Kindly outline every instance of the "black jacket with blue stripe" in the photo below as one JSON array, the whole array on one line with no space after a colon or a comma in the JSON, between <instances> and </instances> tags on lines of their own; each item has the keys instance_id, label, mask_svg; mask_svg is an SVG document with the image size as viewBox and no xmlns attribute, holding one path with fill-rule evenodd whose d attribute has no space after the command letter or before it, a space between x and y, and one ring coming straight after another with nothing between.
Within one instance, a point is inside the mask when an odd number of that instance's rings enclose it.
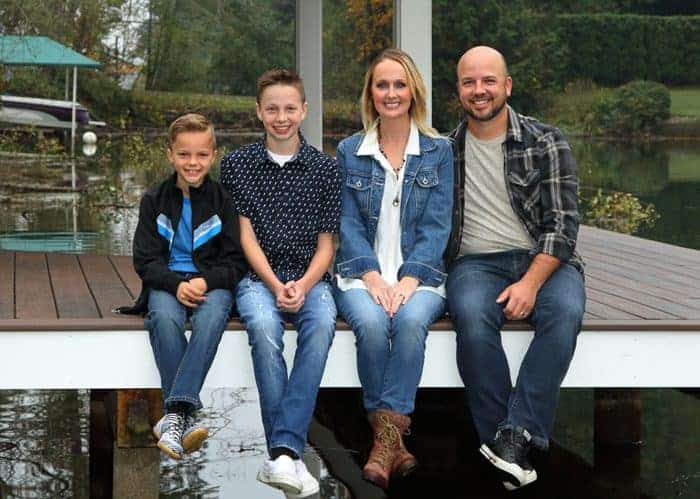
<instances>
[{"instance_id":1,"label":"black jacket with blue stripe","mask_svg":"<svg viewBox=\"0 0 700 499\"><path fill-rule=\"evenodd\" d=\"M247 265L240 243L238 216L234 211L229 193L220 184L207 177L199 188L189 188L192 210L193 244L193 263L207 283L208 290L219 288L233 290L247 270ZM148 293L150 289L161 289L176 295L178 285L186 279L182 274L172 271L168 267L172 245L182 212L183 193L176 185L177 175L173 174L170 178L148 191L141 200L138 222L133 241L133 257L134 267L142 281L142 292L133 307L120 307L117 311L123 313L144 313L147 309Z\"/></svg>"}]
</instances>

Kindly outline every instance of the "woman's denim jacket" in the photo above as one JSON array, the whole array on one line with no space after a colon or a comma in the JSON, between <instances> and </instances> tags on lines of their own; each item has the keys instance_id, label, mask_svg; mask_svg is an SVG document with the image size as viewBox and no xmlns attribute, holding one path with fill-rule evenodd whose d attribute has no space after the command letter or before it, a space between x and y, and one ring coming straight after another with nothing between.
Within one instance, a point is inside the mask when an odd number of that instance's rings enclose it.
<instances>
[{"instance_id":1,"label":"woman's denim jacket","mask_svg":"<svg viewBox=\"0 0 700 499\"><path fill-rule=\"evenodd\" d=\"M421 152L419 156L408 155L405 168L400 207L401 247L403 263L399 269L397 279L408 275L417 278L421 284L436 287L443 283L446 277L443 254L446 248L451 228L451 214L453 203L453 153L449 139L436 139L420 134L419 140ZM374 157L356 154L364 138L363 134L358 133L343 140L338 146L337 155L340 169L342 197L340 227L340 243L336 257L336 272L345 278L359 278L368 271L381 271L374 249L374 244L385 181L385 171Z\"/></svg>"}]
</instances>

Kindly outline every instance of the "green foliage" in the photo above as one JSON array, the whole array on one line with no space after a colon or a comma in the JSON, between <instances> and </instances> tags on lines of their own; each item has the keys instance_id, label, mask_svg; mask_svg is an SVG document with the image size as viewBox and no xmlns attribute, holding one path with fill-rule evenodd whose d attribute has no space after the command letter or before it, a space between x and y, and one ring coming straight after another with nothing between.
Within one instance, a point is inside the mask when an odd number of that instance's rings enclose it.
<instances>
[{"instance_id":1,"label":"green foliage","mask_svg":"<svg viewBox=\"0 0 700 499\"><path fill-rule=\"evenodd\" d=\"M563 82L579 79L589 79L601 85L618 85L634 79L647 79L675 85L697 83L700 79L700 66L693 61L700 60L700 16L677 16L671 17L610 14L583 14L579 15L559 15L552 27L556 32L561 44L569 48L574 56L569 59L564 71L559 77Z\"/></svg>"},{"instance_id":2,"label":"green foliage","mask_svg":"<svg viewBox=\"0 0 700 499\"><path fill-rule=\"evenodd\" d=\"M0 132L0 151L15 153L29 153L44 156L62 156L67 153L62 143L54 135L46 135L38 130L28 129L11 129Z\"/></svg>"},{"instance_id":3,"label":"green foliage","mask_svg":"<svg viewBox=\"0 0 700 499\"><path fill-rule=\"evenodd\" d=\"M652 228L660 217L653 204L643 205L638 198L629 193L616 191L606 194L599 188L595 195L585 202L586 206L582 223L605 229L627 234L633 234L643 228Z\"/></svg>"},{"instance_id":4,"label":"green foliage","mask_svg":"<svg viewBox=\"0 0 700 499\"><path fill-rule=\"evenodd\" d=\"M555 30L544 29L554 24L554 18L540 16L528 7L523 0L515 0L506 6L501 2L494 0L482 2L452 2L448 0L434 0L433 5L433 123L438 129L448 130L454 127L461 114L461 107L456 96L456 65L463 52L471 46L483 44L498 48L504 55L509 65L509 71L513 78L513 94L510 101L520 112L529 114L546 107L550 101L552 93L561 89L563 81L560 77L570 56L568 46L562 45Z\"/></svg>"},{"instance_id":5,"label":"green foliage","mask_svg":"<svg viewBox=\"0 0 700 499\"><path fill-rule=\"evenodd\" d=\"M667 88L661 84L655 82L641 81L633 81L618 88L600 101L594 109L594 117L590 125L596 127L592 132L600 131L611 134L624 136L638 134L649 134L670 116L670 94Z\"/></svg>"},{"instance_id":6,"label":"green foliage","mask_svg":"<svg viewBox=\"0 0 700 499\"><path fill-rule=\"evenodd\" d=\"M145 24L142 38L147 56L146 75L146 89L187 92L212 92L230 94L254 95L257 77L264 71L272 67L293 67L295 50L294 43L294 2L290 0L272 0L265 2L256 2L249 0L210 0L194 1L150 0L151 22Z\"/></svg>"},{"instance_id":7,"label":"green foliage","mask_svg":"<svg viewBox=\"0 0 700 499\"><path fill-rule=\"evenodd\" d=\"M2 88L2 93L12 95L30 97L35 97L40 96L44 98L65 99L64 88L60 85L65 85L64 81L59 81L63 74L59 76L57 70L50 68L16 66L12 67L5 67L5 76Z\"/></svg>"}]
</instances>

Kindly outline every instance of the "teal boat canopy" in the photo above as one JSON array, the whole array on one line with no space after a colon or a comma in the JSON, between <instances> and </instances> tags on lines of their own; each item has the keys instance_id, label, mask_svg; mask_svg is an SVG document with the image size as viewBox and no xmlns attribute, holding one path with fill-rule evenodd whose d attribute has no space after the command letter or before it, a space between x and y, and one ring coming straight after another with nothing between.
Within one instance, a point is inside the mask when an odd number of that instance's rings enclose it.
<instances>
[{"instance_id":1,"label":"teal boat canopy","mask_svg":"<svg viewBox=\"0 0 700 499\"><path fill-rule=\"evenodd\" d=\"M9 65L27 65L73 67L94 68L99 68L101 64L45 36L30 36L0 35L0 64Z\"/></svg>"}]
</instances>

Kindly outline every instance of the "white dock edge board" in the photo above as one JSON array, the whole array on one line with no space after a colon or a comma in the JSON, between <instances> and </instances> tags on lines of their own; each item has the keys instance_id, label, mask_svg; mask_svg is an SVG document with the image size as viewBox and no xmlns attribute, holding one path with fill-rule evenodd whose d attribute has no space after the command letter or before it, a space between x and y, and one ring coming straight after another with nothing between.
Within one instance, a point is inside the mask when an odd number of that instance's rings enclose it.
<instances>
[{"instance_id":1,"label":"white dock edge board","mask_svg":"<svg viewBox=\"0 0 700 499\"><path fill-rule=\"evenodd\" d=\"M160 388L159 377L146 331L11 332L0 333L0 389ZM700 387L700 369L695 368L700 352L700 332L670 333L666 331L585 331L580 334L576 354L562 386L569 387ZM247 335L242 331L227 331L223 336L214 362L205 383L206 387L250 387L255 386ZM455 333L451 331L431 331L428 338L425 364L421 382L421 387L462 387L455 362ZM337 333L328 359L322 387L359 387L353 332L343 330ZM508 331L502 335L513 381L532 336L532 332ZM288 331L285 335L285 356L290 370L295 349L296 332Z\"/></svg>"}]
</instances>

